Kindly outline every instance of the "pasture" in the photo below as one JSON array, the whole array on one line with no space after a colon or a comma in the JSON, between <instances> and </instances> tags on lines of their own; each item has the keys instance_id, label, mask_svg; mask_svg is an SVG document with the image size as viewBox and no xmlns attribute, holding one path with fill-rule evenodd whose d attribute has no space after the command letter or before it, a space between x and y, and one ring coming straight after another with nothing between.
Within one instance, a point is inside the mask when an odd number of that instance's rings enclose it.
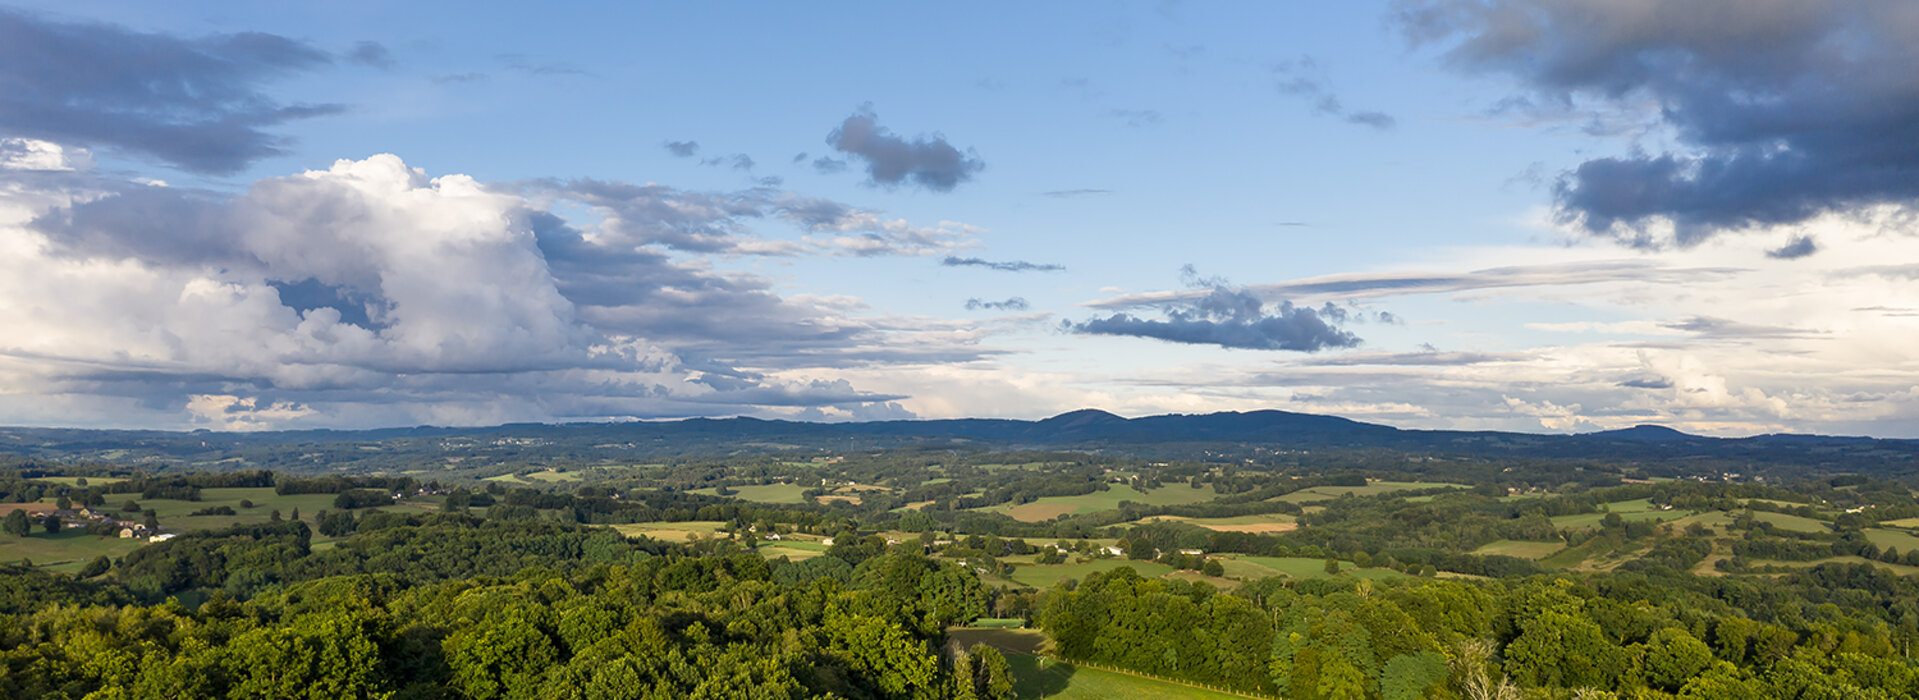
<instances>
[{"instance_id":1,"label":"pasture","mask_svg":"<svg viewBox=\"0 0 1919 700\"><path fill-rule=\"evenodd\" d=\"M1344 495L1369 496L1437 488L1465 489L1467 485L1436 482L1374 481L1362 486L1317 486L1299 490L1268 500L1281 501L1302 504L1334 500Z\"/></svg>"},{"instance_id":2,"label":"pasture","mask_svg":"<svg viewBox=\"0 0 1919 700\"><path fill-rule=\"evenodd\" d=\"M1197 489L1184 485L1167 485L1144 493L1128 485L1114 484L1106 490L1082 495L1039 498L1026 504L1002 504L988 507L982 510L1003 513L1023 522L1040 522L1063 516L1117 509L1122 500L1157 506L1180 505L1209 501L1219 496L1211 485Z\"/></svg>"},{"instance_id":3,"label":"pasture","mask_svg":"<svg viewBox=\"0 0 1919 700\"><path fill-rule=\"evenodd\" d=\"M1830 531L1828 524L1819 520L1793 515L1763 511L1753 511L1752 515L1758 521L1770 523L1777 529L1798 532L1813 533Z\"/></svg>"},{"instance_id":4,"label":"pasture","mask_svg":"<svg viewBox=\"0 0 1919 700\"><path fill-rule=\"evenodd\" d=\"M808 489L798 484L782 484L748 485L729 487L737 492L730 497L753 502L773 504L798 504L804 502L803 492ZM707 495L718 495L716 487L692 490L691 493Z\"/></svg>"},{"instance_id":5,"label":"pasture","mask_svg":"<svg viewBox=\"0 0 1919 700\"><path fill-rule=\"evenodd\" d=\"M685 542L694 535L706 538L721 536L720 530L726 523L718 521L683 521L681 522L659 522L616 524L609 526L624 536L629 537L645 536L671 542Z\"/></svg>"},{"instance_id":6,"label":"pasture","mask_svg":"<svg viewBox=\"0 0 1919 700\"><path fill-rule=\"evenodd\" d=\"M1295 516L1280 513L1250 515L1214 518L1193 518L1177 516L1152 516L1142 519L1141 522L1181 522L1220 532L1269 533L1290 531L1298 528Z\"/></svg>"},{"instance_id":7,"label":"pasture","mask_svg":"<svg viewBox=\"0 0 1919 700\"><path fill-rule=\"evenodd\" d=\"M1499 540L1482 546L1471 553L1479 555L1500 555L1532 560L1544 559L1562 550L1566 546L1561 542L1539 542L1508 540Z\"/></svg>"}]
</instances>

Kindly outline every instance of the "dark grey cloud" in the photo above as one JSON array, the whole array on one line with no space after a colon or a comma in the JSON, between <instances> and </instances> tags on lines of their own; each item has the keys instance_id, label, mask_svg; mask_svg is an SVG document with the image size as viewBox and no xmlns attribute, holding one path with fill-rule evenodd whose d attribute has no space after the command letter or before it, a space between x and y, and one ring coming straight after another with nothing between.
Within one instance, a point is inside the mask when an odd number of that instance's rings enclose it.
<instances>
[{"instance_id":1,"label":"dark grey cloud","mask_svg":"<svg viewBox=\"0 0 1919 700\"><path fill-rule=\"evenodd\" d=\"M1776 259L1797 259L1814 254L1819 248L1814 239L1809 236L1800 235L1794 237L1781 247L1766 251L1767 256Z\"/></svg>"},{"instance_id":2,"label":"dark grey cloud","mask_svg":"<svg viewBox=\"0 0 1919 700\"><path fill-rule=\"evenodd\" d=\"M1671 129L1684 151L1591 159L1563 175L1553 190L1560 219L1638 247L1689 246L1721 231L1797 223L1825 213L1851 214L1874 205L1910 205L1919 200L1919 25L1912 3L1899 0L1689 0L1652 4L1603 0L1401 0L1395 16L1412 42L1444 45L1446 60L1463 70L1515 75L1531 93L1526 99L1556 110L1631 109L1644 102L1657 107L1644 115ZM1659 220L1676 226L1672 238L1653 233Z\"/></svg>"},{"instance_id":3,"label":"dark grey cloud","mask_svg":"<svg viewBox=\"0 0 1919 700\"><path fill-rule=\"evenodd\" d=\"M1023 298L1015 296L1002 301L988 301L977 298L971 298L965 303L965 308L969 310L1018 311L1027 311L1030 307L1029 302Z\"/></svg>"},{"instance_id":4,"label":"dark grey cloud","mask_svg":"<svg viewBox=\"0 0 1919 700\"><path fill-rule=\"evenodd\" d=\"M873 183L889 187L909 183L934 191L947 192L967 181L984 168L984 163L972 151L963 152L949 143L943 135L921 136L909 141L879 125L877 116L869 106L864 106L828 134L826 142L835 149L865 162L869 178Z\"/></svg>"},{"instance_id":5,"label":"dark grey cloud","mask_svg":"<svg viewBox=\"0 0 1919 700\"><path fill-rule=\"evenodd\" d=\"M665 142L662 146L667 152L676 157L685 158L694 156L698 153L700 146L697 142L689 140L687 141L671 141Z\"/></svg>"},{"instance_id":6,"label":"dark grey cloud","mask_svg":"<svg viewBox=\"0 0 1919 700\"><path fill-rule=\"evenodd\" d=\"M1182 272L1190 284L1207 287L1204 295L1186 302L1163 306L1164 319L1145 319L1124 312L1080 322L1062 321L1062 329L1075 333L1143 337L1180 343L1217 345L1226 348L1312 352L1328 348L1355 347L1362 342L1359 337L1336 326L1349 318L1349 311L1329 303L1319 308L1294 306L1290 301L1282 302L1268 312L1263 301L1242 289L1230 288L1222 278L1199 278L1189 265Z\"/></svg>"},{"instance_id":7,"label":"dark grey cloud","mask_svg":"<svg viewBox=\"0 0 1919 700\"><path fill-rule=\"evenodd\" d=\"M1276 64L1273 69L1278 81L1277 88L1281 93L1297 97L1311 103L1315 113L1336 118L1351 124L1365 126L1380 130L1387 130L1396 126L1396 119L1386 113L1370 110L1351 110L1345 106L1332 87L1324 71L1310 55Z\"/></svg>"},{"instance_id":8,"label":"dark grey cloud","mask_svg":"<svg viewBox=\"0 0 1919 700\"><path fill-rule=\"evenodd\" d=\"M948 256L941 260L942 266L957 267L971 266L1010 272L1048 272L1065 270L1064 266L1056 264L1041 264L1018 260L1014 261L990 261L975 257L964 258L955 256Z\"/></svg>"},{"instance_id":9,"label":"dark grey cloud","mask_svg":"<svg viewBox=\"0 0 1919 700\"><path fill-rule=\"evenodd\" d=\"M58 22L17 10L0 8L0 130L16 135L69 144L116 148L153 157L189 171L222 174L239 171L255 160L281 154L285 139L265 130L289 121L337 113L344 109L337 105L281 105L261 90L270 80L329 64L327 52L276 35L248 32L191 39L137 32L114 25Z\"/></svg>"},{"instance_id":10,"label":"dark grey cloud","mask_svg":"<svg viewBox=\"0 0 1919 700\"><path fill-rule=\"evenodd\" d=\"M396 60L388 49L381 43L374 41L360 41L346 54L346 58L351 62L383 70L391 70L396 64Z\"/></svg>"}]
</instances>

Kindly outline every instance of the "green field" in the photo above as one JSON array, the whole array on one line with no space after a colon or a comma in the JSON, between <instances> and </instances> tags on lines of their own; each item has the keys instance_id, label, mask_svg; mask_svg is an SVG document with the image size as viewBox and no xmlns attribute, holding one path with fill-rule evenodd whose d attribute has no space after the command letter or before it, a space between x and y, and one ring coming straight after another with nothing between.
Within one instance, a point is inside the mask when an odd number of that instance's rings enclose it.
<instances>
[{"instance_id":1,"label":"green field","mask_svg":"<svg viewBox=\"0 0 1919 700\"><path fill-rule=\"evenodd\" d=\"M776 504L798 504L804 501L802 494L808 488L795 484L769 484L765 485L747 485L730 487L738 493L730 497L753 502ZM707 488L690 491L694 493L708 495L717 495L717 488Z\"/></svg>"},{"instance_id":2,"label":"green field","mask_svg":"<svg viewBox=\"0 0 1919 700\"><path fill-rule=\"evenodd\" d=\"M1636 499L1605 504L1607 511L1603 512L1558 516L1549 518L1555 527L1561 529L1589 529L1598 528L1605 517L1610 513L1615 513L1628 522L1655 521L1671 521L1694 515L1694 511L1674 510L1662 510L1645 499Z\"/></svg>"},{"instance_id":3,"label":"green field","mask_svg":"<svg viewBox=\"0 0 1919 700\"><path fill-rule=\"evenodd\" d=\"M1022 699L1033 698L1069 700L1105 700L1119 698L1138 700L1204 700L1237 698L1242 697L1201 688L1095 668L1079 666L1029 654L1008 653L1007 658L1015 679L1015 696Z\"/></svg>"},{"instance_id":4,"label":"green field","mask_svg":"<svg viewBox=\"0 0 1919 700\"><path fill-rule=\"evenodd\" d=\"M87 534L81 529L66 529L55 535L50 535L36 528L33 534L25 538L19 538L10 534L0 535L0 562L14 563L24 559L31 560L36 566L55 572L71 574L76 572L89 561L98 556L120 557L146 544L145 540L129 538L101 537Z\"/></svg>"},{"instance_id":5,"label":"green field","mask_svg":"<svg viewBox=\"0 0 1919 700\"><path fill-rule=\"evenodd\" d=\"M1036 655L1046 644L1046 636L1037 630L966 627L947 629L949 637L962 648L984 643L1005 653L1014 677L1016 698L1025 699L1103 700L1121 698L1151 700L1210 700L1243 697L1177 683L1071 664Z\"/></svg>"},{"instance_id":6,"label":"green field","mask_svg":"<svg viewBox=\"0 0 1919 700\"><path fill-rule=\"evenodd\" d=\"M793 561L798 561L823 555L825 551L824 546L818 546L814 543L799 543L772 542L760 544L755 551L767 559L775 559L781 557L785 557ZM797 546L801 544L816 545L817 549L811 546Z\"/></svg>"},{"instance_id":7,"label":"green field","mask_svg":"<svg viewBox=\"0 0 1919 700\"><path fill-rule=\"evenodd\" d=\"M1841 556L1809 561L1752 560L1753 566L1768 565L1773 565L1791 568L1808 568L1822 564L1831 563L1839 563L1854 564L1865 563L1886 569L1900 576L1907 576L1919 574L1919 567L1886 563L1857 556Z\"/></svg>"},{"instance_id":8,"label":"green field","mask_svg":"<svg viewBox=\"0 0 1919 700\"><path fill-rule=\"evenodd\" d=\"M1007 629L1017 629L1025 627L1025 620L1021 618L979 618L970 623L967 627L978 628Z\"/></svg>"},{"instance_id":9,"label":"green field","mask_svg":"<svg viewBox=\"0 0 1919 700\"><path fill-rule=\"evenodd\" d=\"M311 494L277 495L271 487L255 488L211 488L201 490L201 501L151 500L133 499L157 514L164 529L176 532L188 532L204 529L219 529L238 524L261 523L269 521L274 510L280 510L283 517L291 517L293 510L299 510L303 519L311 521L321 510L332 510L336 494ZM397 512L428 512L438 509L438 497L408 499L380 509ZM218 506L229 506L237 513L232 516L217 515L193 516L187 514ZM124 499L117 496L108 499L107 508L116 510ZM249 500L255 505L251 508L241 508L241 500ZM115 514L124 519L139 519L124 516Z\"/></svg>"},{"instance_id":10,"label":"green field","mask_svg":"<svg viewBox=\"0 0 1919 700\"><path fill-rule=\"evenodd\" d=\"M1174 571L1172 567L1155 562L1117 559L1096 559L1084 563L1051 565L1031 565L1017 566L1010 577L1017 583L1043 589L1049 588L1065 577L1081 581L1094 572L1111 570L1123 566L1131 566L1142 578L1155 578Z\"/></svg>"},{"instance_id":11,"label":"green field","mask_svg":"<svg viewBox=\"0 0 1919 700\"><path fill-rule=\"evenodd\" d=\"M1482 546L1471 553L1481 555L1498 555L1537 560L1546 558L1560 551L1565 545L1560 542L1540 542L1500 540Z\"/></svg>"},{"instance_id":12,"label":"green field","mask_svg":"<svg viewBox=\"0 0 1919 700\"><path fill-rule=\"evenodd\" d=\"M1128 485L1111 485L1109 489L1084 495L1041 498L1026 504L1002 504L982 509L1005 514L1025 522L1041 522L1061 516L1117 509L1122 500L1157 506L1179 505L1209 501L1219 496L1211 485L1196 490L1186 485L1174 484L1143 493Z\"/></svg>"},{"instance_id":13,"label":"green field","mask_svg":"<svg viewBox=\"0 0 1919 700\"><path fill-rule=\"evenodd\" d=\"M255 488L209 488L201 490L202 500L142 499L136 494L111 494L102 509L116 519L139 522L145 515L119 511L122 504L130 500L155 513L164 531L181 534L202 530L217 530L240 524L267 523L276 509L285 518L290 518L296 508L309 523L320 511L332 509L336 494L315 494L279 495L270 487ZM102 538L83 534L76 528L51 537L41 533L27 539L0 538L0 561L16 561L25 557L50 570L71 573L97 555L120 556L147 543L141 539ZM427 512L439 509L439 497L408 498L380 509L395 512ZM188 515L195 512L226 505L235 511L234 515ZM243 500L253 502L253 508L240 507Z\"/></svg>"},{"instance_id":14,"label":"green field","mask_svg":"<svg viewBox=\"0 0 1919 700\"><path fill-rule=\"evenodd\" d=\"M1905 519L1886 521L1879 524L1883 526L1913 529L1919 528L1919 518L1907 518Z\"/></svg>"},{"instance_id":15,"label":"green field","mask_svg":"<svg viewBox=\"0 0 1919 700\"><path fill-rule=\"evenodd\" d=\"M1227 577L1254 580L1276 576L1284 576L1298 579L1323 578L1329 576L1325 571L1323 558L1229 555L1218 557ZM1380 579L1404 577L1405 573L1383 568L1358 569L1351 561L1338 561L1341 574L1361 578Z\"/></svg>"},{"instance_id":16,"label":"green field","mask_svg":"<svg viewBox=\"0 0 1919 700\"><path fill-rule=\"evenodd\" d=\"M1805 517L1765 511L1753 511L1752 515L1757 520L1770 523L1777 529L1799 532L1827 532L1831 529L1827 524L1821 521Z\"/></svg>"},{"instance_id":17,"label":"green field","mask_svg":"<svg viewBox=\"0 0 1919 700\"><path fill-rule=\"evenodd\" d=\"M1289 502L1302 504L1329 501L1348 494L1360 496L1370 496L1407 491L1441 488L1464 489L1466 485L1436 482L1376 481L1363 486L1318 486L1300 490L1268 500Z\"/></svg>"},{"instance_id":18,"label":"green field","mask_svg":"<svg viewBox=\"0 0 1919 700\"><path fill-rule=\"evenodd\" d=\"M627 537L633 537L642 535L670 542L685 542L693 533L705 537L714 537L725 523L718 521L685 521L683 522L655 522L611 525L610 527Z\"/></svg>"},{"instance_id":19,"label":"green field","mask_svg":"<svg viewBox=\"0 0 1919 700\"><path fill-rule=\"evenodd\" d=\"M1217 531L1228 532L1283 532L1296 529L1296 518L1291 515L1279 513L1212 518L1192 518L1177 516L1152 516L1143 519L1139 522L1181 522Z\"/></svg>"},{"instance_id":20,"label":"green field","mask_svg":"<svg viewBox=\"0 0 1919 700\"><path fill-rule=\"evenodd\" d=\"M125 481L125 478L109 477L87 477L65 476L49 476L45 477L36 477L31 480L60 484L77 487L77 479L86 478L89 486L96 486L113 484Z\"/></svg>"},{"instance_id":21,"label":"green field","mask_svg":"<svg viewBox=\"0 0 1919 700\"><path fill-rule=\"evenodd\" d=\"M1890 547L1896 548L1902 553L1919 548L1919 536L1915 536L1909 533L1894 530L1874 529L1867 529L1863 531L1871 543L1883 549Z\"/></svg>"},{"instance_id":22,"label":"green field","mask_svg":"<svg viewBox=\"0 0 1919 700\"><path fill-rule=\"evenodd\" d=\"M524 474L510 473L485 478L483 481L507 483L530 484L550 484L580 481L582 477L578 472L548 469Z\"/></svg>"}]
</instances>

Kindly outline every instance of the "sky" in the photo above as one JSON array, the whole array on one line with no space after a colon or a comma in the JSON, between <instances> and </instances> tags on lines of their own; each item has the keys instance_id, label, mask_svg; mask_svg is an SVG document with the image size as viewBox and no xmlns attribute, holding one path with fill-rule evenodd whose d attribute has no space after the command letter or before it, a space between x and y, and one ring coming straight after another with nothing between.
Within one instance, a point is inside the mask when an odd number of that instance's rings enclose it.
<instances>
[{"instance_id":1,"label":"sky","mask_svg":"<svg viewBox=\"0 0 1919 700\"><path fill-rule=\"evenodd\" d=\"M824 421L975 417L1039 418L1090 406L1129 416L1269 409L1329 414L1408 428L1583 432L1654 423L1722 437L1781 432L1919 438L1919 5L1902 0L1409 0L1339 3L816 3L170 2L64 0L0 6L0 425L245 430L749 416Z\"/></svg>"}]
</instances>

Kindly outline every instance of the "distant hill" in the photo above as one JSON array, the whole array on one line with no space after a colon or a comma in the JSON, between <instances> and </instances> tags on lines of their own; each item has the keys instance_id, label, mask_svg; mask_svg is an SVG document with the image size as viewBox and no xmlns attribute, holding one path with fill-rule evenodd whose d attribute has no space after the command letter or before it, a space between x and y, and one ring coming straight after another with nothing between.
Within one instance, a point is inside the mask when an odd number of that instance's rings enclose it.
<instances>
[{"instance_id":1,"label":"distant hill","mask_svg":"<svg viewBox=\"0 0 1919 700\"><path fill-rule=\"evenodd\" d=\"M1423 454L1494 458L1517 457L1643 461L1714 460L1733 466L1745 463L1919 473L1919 441L1806 435L1764 435L1742 438L1712 438L1652 425L1574 435L1481 431L1408 430L1332 416L1272 410L1125 417L1086 408L1040 420L966 419L825 423L740 418L612 423L518 424L472 428L419 427L356 431L317 430L243 433L0 428L0 454L59 459L89 459L127 463L206 465L224 460L265 467L352 463L368 469L429 453L434 459L463 454L498 460L600 460L672 455L715 455L806 450L876 449L943 445L992 449L1053 449L1101 451L1159 457L1213 459L1304 449L1389 450Z\"/></svg>"}]
</instances>

